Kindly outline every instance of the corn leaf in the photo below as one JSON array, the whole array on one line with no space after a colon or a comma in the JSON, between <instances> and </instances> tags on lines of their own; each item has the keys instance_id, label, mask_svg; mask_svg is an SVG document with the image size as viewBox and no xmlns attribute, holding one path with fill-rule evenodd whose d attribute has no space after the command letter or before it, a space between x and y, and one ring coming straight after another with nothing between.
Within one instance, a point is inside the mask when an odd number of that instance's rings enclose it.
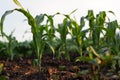
<instances>
[{"instance_id":1,"label":"corn leaf","mask_svg":"<svg viewBox=\"0 0 120 80\"><path fill-rule=\"evenodd\" d=\"M114 15L116 14L112 11L108 11L108 12L113 14Z\"/></svg>"},{"instance_id":2,"label":"corn leaf","mask_svg":"<svg viewBox=\"0 0 120 80\"><path fill-rule=\"evenodd\" d=\"M77 9L76 9L72 11L69 15L70 15L77 11Z\"/></svg>"},{"instance_id":3,"label":"corn leaf","mask_svg":"<svg viewBox=\"0 0 120 80\"><path fill-rule=\"evenodd\" d=\"M95 50L91 45L90 48L94 55L100 59L101 59L101 57Z\"/></svg>"},{"instance_id":4,"label":"corn leaf","mask_svg":"<svg viewBox=\"0 0 120 80\"><path fill-rule=\"evenodd\" d=\"M53 16L52 16L45 14L45 15L48 19L49 23L50 21L50 26L53 26Z\"/></svg>"},{"instance_id":5,"label":"corn leaf","mask_svg":"<svg viewBox=\"0 0 120 80\"><path fill-rule=\"evenodd\" d=\"M79 62L84 61L82 62L87 62L91 60L89 57L83 56L79 56L81 57L77 57L75 60L75 62Z\"/></svg>"},{"instance_id":6,"label":"corn leaf","mask_svg":"<svg viewBox=\"0 0 120 80\"><path fill-rule=\"evenodd\" d=\"M13 0L14 3L21 8L24 9L23 7L18 0Z\"/></svg>"},{"instance_id":7,"label":"corn leaf","mask_svg":"<svg viewBox=\"0 0 120 80\"><path fill-rule=\"evenodd\" d=\"M48 42L47 43L52 51L53 54L55 54L55 51L53 46Z\"/></svg>"},{"instance_id":8,"label":"corn leaf","mask_svg":"<svg viewBox=\"0 0 120 80\"><path fill-rule=\"evenodd\" d=\"M97 25L102 26L100 25L104 25L106 16L106 12L104 11L103 11L99 13L96 19Z\"/></svg>"},{"instance_id":9,"label":"corn leaf","mask_svg":"<svg viewBox=\"0 0 120 80\"><path fill-rule=\"evenodd\" d=\"M14 10L9 10L5 12L2 16L0 22L0 28L2 36L4 35L3 28L4 21L6 16L12 13Z\"/></svg>"},{"instance_id":10,"label":"corn leaf","mask_svg":"<svg viewBox=\"0 0 120 80\"><path fill-rule=\"evenodd\" d=\"M81 27L84 27L85 24L84 17L81 17L80 22Z\"/></svg>"},{"instance_id":11,"label":"corn leaf","mask_svg":"<svg viewBox=\"0 0 120 80\"><path fill-rule=\"evenodd\" d=\"M39 14L41 15L37 15L35 18L37 26L38 24L39 26L41 22L42 23L44 20L44 15L43 14Z\"/></svg>"},{"instance_id":12,"label":"corn leaf","mask_svg":"<svg viewBox=\"0 0 120 80\"><path fill-rule=\"evenodd\" d=\"M89 20L91 20L95 19L93 10L89 10L88 13L89 14L85 17Z\"/></svg>"}]
</instances>

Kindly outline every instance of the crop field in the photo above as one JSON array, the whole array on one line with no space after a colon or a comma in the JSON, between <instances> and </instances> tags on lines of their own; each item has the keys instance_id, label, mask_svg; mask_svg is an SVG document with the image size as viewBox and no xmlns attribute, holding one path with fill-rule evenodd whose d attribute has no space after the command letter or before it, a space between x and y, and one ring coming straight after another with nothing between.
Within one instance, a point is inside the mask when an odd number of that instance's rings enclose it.
<instances>
[{"instance_id":1,"label":"crop field","mask_svg":"<svg viewBox=\"0 0 120 80\"><path fill-rule=\"evenodd\" d=\"M20 7L15 9L6 11L2 16L0 20L0 37L3 37L7 39L7 41L0 41L0 80L120 80L120 26L117 20L115 20L111 21L107 15L109 13L113 15L114 17L115 13L111 11L105 12L107 11L101 11L95 15L93 10L88 10L88 11L87 15L83 15L83 17L80 17L79 22L74 18L71 18L71 14L72 14L77 10L73 10L70 14L67 14L57 13L53 15L45 14L36 15L36 17L33 17L29 11L25 9L24 8L17 0L13 0L16 5ZM18 42L16 38L14 37L13 36L12 30L10 35L7 35L4 31L4 25L5 19L8 15L12 14L16 11L24 15L27 19L28 25L30 25L33 37L31 41ZM58 23L57 26L54 22L54 17L56 17L60 15L64 17L62 21L62 23Z\"/></svg>"}]
</instances>

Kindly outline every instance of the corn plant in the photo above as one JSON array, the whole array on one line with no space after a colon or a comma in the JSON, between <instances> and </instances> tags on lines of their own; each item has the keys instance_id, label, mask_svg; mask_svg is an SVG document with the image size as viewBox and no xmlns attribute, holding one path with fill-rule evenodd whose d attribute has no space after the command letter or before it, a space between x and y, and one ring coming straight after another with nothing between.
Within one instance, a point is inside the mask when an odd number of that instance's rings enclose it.
<instances>
[{"instance_id":1,"label":"corn plant","mask_svg":"<svg viewBox=\"0 0 120 80\"><path fill-rule=\"evenodd\" d=\"M43 35L45 40L46 40L45 44L47 44L50 48L54 56L55 52L53 45L53 41L55 37L55 31L53 18L55 15L39 14L41 15L37 15L35 18L38 25L42 24L42 21L43 23L44 24L40 26L45 27L40 29L43 31L39 31L42 33L44 33L40 35ZM46 20L46 22L45 24L43 21L44 20ZM46 16L46 19L45 18Z\"/></svg>"},{"instance_id":2,"label":"corn plant","mask_svg":"<svg viewBox=\"0 0 120 80\"><path fill-rule=\"evenodd\" d=\"M99 56L95 51L100 49L101 41L100 35L103 33L105 20L106 16L106 13L104 11L99 13L100 14L97 14L95 18L94 14L92 10L89 10L87 16L85 17L89 22L89 26L87 30L88 34L89 32L89 37L85 38L85 43L87 40L87 44L88 43L86 47L87 47L91 49L92 49L94 56L95 54L98 58ZM85 21L84 23L83 19L81 19L81 26L85 26L84 25ZM83 34L82 30L80 36L82 37ZM80 27L81 29L83 28L81 27ZM83 33L85 34L84 36L87 34ZM81 39L82 41L84 40L82 39ZM79 30L78 28L77 30ZM79 39L78 41L80 41Z\"/></svg>"},{"instance_id":3,"label":"corn plant","mask_svg":"<svg viewBox=\"0 0 120 80\"><path fill-rule=\"evenodd\" d=\"M41 18L38 19L37 17L35 18L28 12L30 11L25 10L20 3L16 0L14 0L15 4L17 4L20 8L21 9L17 9L6 11L3 15L1 19L0 26L2 35L4 35L3 29L3 25L5 17L9 14L15 11L17 11L21 13L27 18L28 22L28 23L31 27L31 31L33 35L33 40L35 49L37 56L37 60L36 60L38 64L38 68L40 72L41 70L41 63L42 53L44 49L45 44L45 40L43 39L45 39L43 34L44 30L44 26L40 24L41 22L42 21L43 21L42 18ZM39 19L40 19L41 19L40 21Z\"/></svg>"},{"instance_id":4,"label":"corn plant","mask_svg":"<svg viewBox=\"0 0 120 80\"><path fill-rule=\"evenodd\" d=\"M108 48L110 48L111 52L111 55L116 55L111 59L116 62L113 64L117 65L115 66L116 70L115 69L116 73L118 73L119 68L120 64L119 65L120 57L119 59L120 53L119 54L120 49L119 51L120 47L120 43L119 45L120 41L120 37L119 33L120 32L116 33L117 28L118 30L119 28L117 20L114 21L106 23L108 24L106 31L105 39L107 44Z\"/></svg>"},{"instance_id":5,"label":"corn plant","mask_svg":"<svg viewBox=\"0 0 120 80\"><path fill-rule=\"evenodd\" d=\"M69 15L63 14L62 15L66 18L63 19L63 23L59 24L58 25L57 31L60 35L60 39L61 41L59 45L59 52L61 48L63 51L64 49L63 53L65 50L65 56L67 60L70 60L70 54L69 56L68 52L67 48L68 50L67 46L67 42L68 44L67 39L67 35L71 33L71 29L72 27L71 26L72 24L78 27L76 22L70 18L70 15L73 13L78 9L76 9L69 14ZM61 53L58 55L61 56ZM60 13L59 12L59 14L60 14ZM76 39L76 41L77 41L77 40Z\"/></svg>"},{"instance_id":6,"label":"corn plant","mask_svg":"<svg viewBox=\"0 0 120 80\"><path fill-rule=\"evenodd\" d=\"M18 42L17 42L16 38L12 36L13 31L9 36L5 34L4 34L8 41L7 50L8 56L10 56L10 60L13 60L14 59L14 55L15 55L14 49L16 46Z\"/></svg>"},{"instance_id":7,"label":"corn plant","mask_svg":"<svg viewBox=\"0 0 120 80\"><path fill-rule=\"evenodd\" d=\"M88 48L90 48L93 54L100 59L102 59L102 55L101 57L102 54L99 54L103 51L101 51L103 47L104 49L105 45L102 43L104 43L102 37L101 36L102 34L104 38L104 34L105 35L103 31L107 30L105 29L106 13L107 12L103 11L96 15L96 16L95 18L94 14L92 10L89 10L88 12L88 16L87 14L86 18L89 22L89 34L88 41L92 43L87 43L89 44ZM91 51L90 54L91 56Z\"/></svg>"},{"instance_id":8,"label":"corn plant","mask_svg":"<svg viewBox=\"0 0 120 80\"><path fill-rule=\"evenodd\" d=\"M84 17L82 17L80 21L80 25L74 20L71 19L71 33L72 39L74 42L74 39L77 45L78 49L77 49L80 56L84 55L83 54L83 49L82 51L84 43L84 39L86 38L86 34L88 30L86 29L87 30L83 30L83 28L85 24Z\"/></svg>"},{"instance_id":9,"label":"corn plant","mask_svg":"<svg viewBox=\"0 0 120 80\"><path fill-rule=\"evenodd\" d=\"M103 34L103 30L105 29L105 22L106 16L106 12L103 11L96 15L96 17L94 17L94 14L92 10L89 10L88 12L88 16L87 14L86 18L89 22L89 29L90 31L89 36L92 41L92 46L94 46L94 48L98 48L99 50L100 42L101 44L100 39L101 36L99 35Z\"/></svg>"},{"instance_id":10,"label":"corn plant","mask_svg":"<svg viewBox=\"0 0 120 80\"><path fill-rule=\"evenodd\" d=\"M114 41L116 35L116 31L118 27L118 24L116 20L115 21L109 22L107 24L106 32L105 37L106 41L109 46L113 45L112 44L111 42L115 42Z\"/></svg>"},{"instance_id":11,"label":"corn plant","mask_svg":"<svg viewBox=\"0 0 120 80\"><path fill-rule=\"evenodd\" d=\"M46 41L47 44L50 48L53 54L53 60L54 58L55 53L55 49L53 45L53 44L55 37L55 30L53 17L57 14L53 15L49 15L45 14L43 15L47 17L46 25L45 23L45 27L46 35L45 33L46 37L47 40Z\"/></svg>"},{"instance_id":12,"label":"corn plant","mask_svg":"<svg viewBox=\"0 0 120 80\"><path fill-rule=\"evenodd\" d=\"M61 41L59 45L59 59L62 53L66 54L65 55L66 59L70 61L70 57L67 50L67 44L66 40L67 42L68 29L69 25L68 27L69 23L69 22L67 18L66 17L63 21L63 23L59 24L58 25L57 31L60 35L60 39ZM63 51L62 52L62 50L63 50ZM66 52L64 52L64 51L65 51Z\"/></svg>"},{"instance_id":13,"label":"corn plant","mask_svg":"<svg viewBox=\"0 0 120 80\"><path fill-rule=\"evenodd\" d=\"M109 50L108 46L106 45L106 41L104 41L104 38L106 34L105 35L106 31L106 25L105 27L106 21L105 23L106 19L106 12L103 11L96 15L96 16L95 18L94 14L92 10L90 10L89 9L88 14L85 18L89 21L89 29L88 27L89 32L88 30L89 35L85 40L84 42L88 41L87 42L87 47L86 45L87 50L86 53L88 53L88 56L81 57L77 57L76 60L77 61L84 61L92 64L92 70L94 73L95 69L94 69L96 65L98 67L98 73L97 73L99 76L97 77L101 77L100 76L100 74L103 64L109 64L112 59L113 56L108 56L103 54L106 54L106 51L104 50L107 46L107 49L105 50ZM102 38L101 36L102 34Z\"/></svg>"}]
</instances>

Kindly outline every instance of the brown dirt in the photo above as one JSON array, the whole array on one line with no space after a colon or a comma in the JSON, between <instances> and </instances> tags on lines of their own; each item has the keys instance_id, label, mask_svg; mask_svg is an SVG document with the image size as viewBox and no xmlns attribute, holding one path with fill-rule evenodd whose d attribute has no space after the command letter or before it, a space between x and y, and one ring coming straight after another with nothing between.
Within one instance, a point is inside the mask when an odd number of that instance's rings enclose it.
<instances>
[{"instance_id":1,"label":"brown dirt","mask_svg":"<svg viewBox=\"0 0 120 80\"><path fill-rule=\"evenodd\" d=\"M12 61L4 59L0 59L0 64L1 64L5 65L3 66L3 70L0 74L0 76L4 75L8 77L8 80L95 80L97 79L92 79L92 77L95 77L97 73L94 72L97 72L97 68L96 71L92 72L91 73L92 69L91 64L80 62L82 63L76 63L72 61L71 62L64 59L59 60L57 59L53 59L51 55L44 55L42 61L42 69L40 74L37 68L37 66L33 66L33 62L31 62L35 59L33 58L25 58L15 59ZM103 76L103 78L97 80L120 80L118 77L117 79L114 75L115 78L112 79L111 76L107 77L102 74ZM81 72L86 70L86 74L83 73L79 74ZM74 60L74 56L71 57L73 57L72 60ZM88 71L90 72L87 73L87 71Z\"/></svg>"}]
</instances>

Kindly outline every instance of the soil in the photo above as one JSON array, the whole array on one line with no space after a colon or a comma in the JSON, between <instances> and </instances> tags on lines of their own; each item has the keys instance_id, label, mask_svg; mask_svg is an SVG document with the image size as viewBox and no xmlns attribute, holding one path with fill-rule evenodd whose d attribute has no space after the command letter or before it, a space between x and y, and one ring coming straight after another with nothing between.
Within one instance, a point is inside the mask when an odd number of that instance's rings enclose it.
<instances>
[{"instance_id":1,"label":"soil","mask_svg":"<svg viewBox=\"0 0 120 80\"><path fill-rule=\"evenodd\" d=\"M75 54L71 54L71 61L67 61L64 57L60 60L59 60L55 58L53 60L53 56L48 54L44 54L46 55L43 55L42 62L42 66L41 71L40 73L36 65L33 65L33 60L36 58L23 58L15 59L12 61L8 60L3 58L4 59L0 59L0 64L3 64L3 69L1 73L0 72L0 76L4 76L3 75L7 77L7 80L120 80L120 78L114 73L110 75L106 76L108 69L106 71L106 67L104 71L99 74L99 72L96 66L94 66L94 69L92 65L92 64L87 63L83 62L74 62L74 60L76 56ZM100 75L100 77L96 77L98 76Z\"/></svg>"}]
</instances>

